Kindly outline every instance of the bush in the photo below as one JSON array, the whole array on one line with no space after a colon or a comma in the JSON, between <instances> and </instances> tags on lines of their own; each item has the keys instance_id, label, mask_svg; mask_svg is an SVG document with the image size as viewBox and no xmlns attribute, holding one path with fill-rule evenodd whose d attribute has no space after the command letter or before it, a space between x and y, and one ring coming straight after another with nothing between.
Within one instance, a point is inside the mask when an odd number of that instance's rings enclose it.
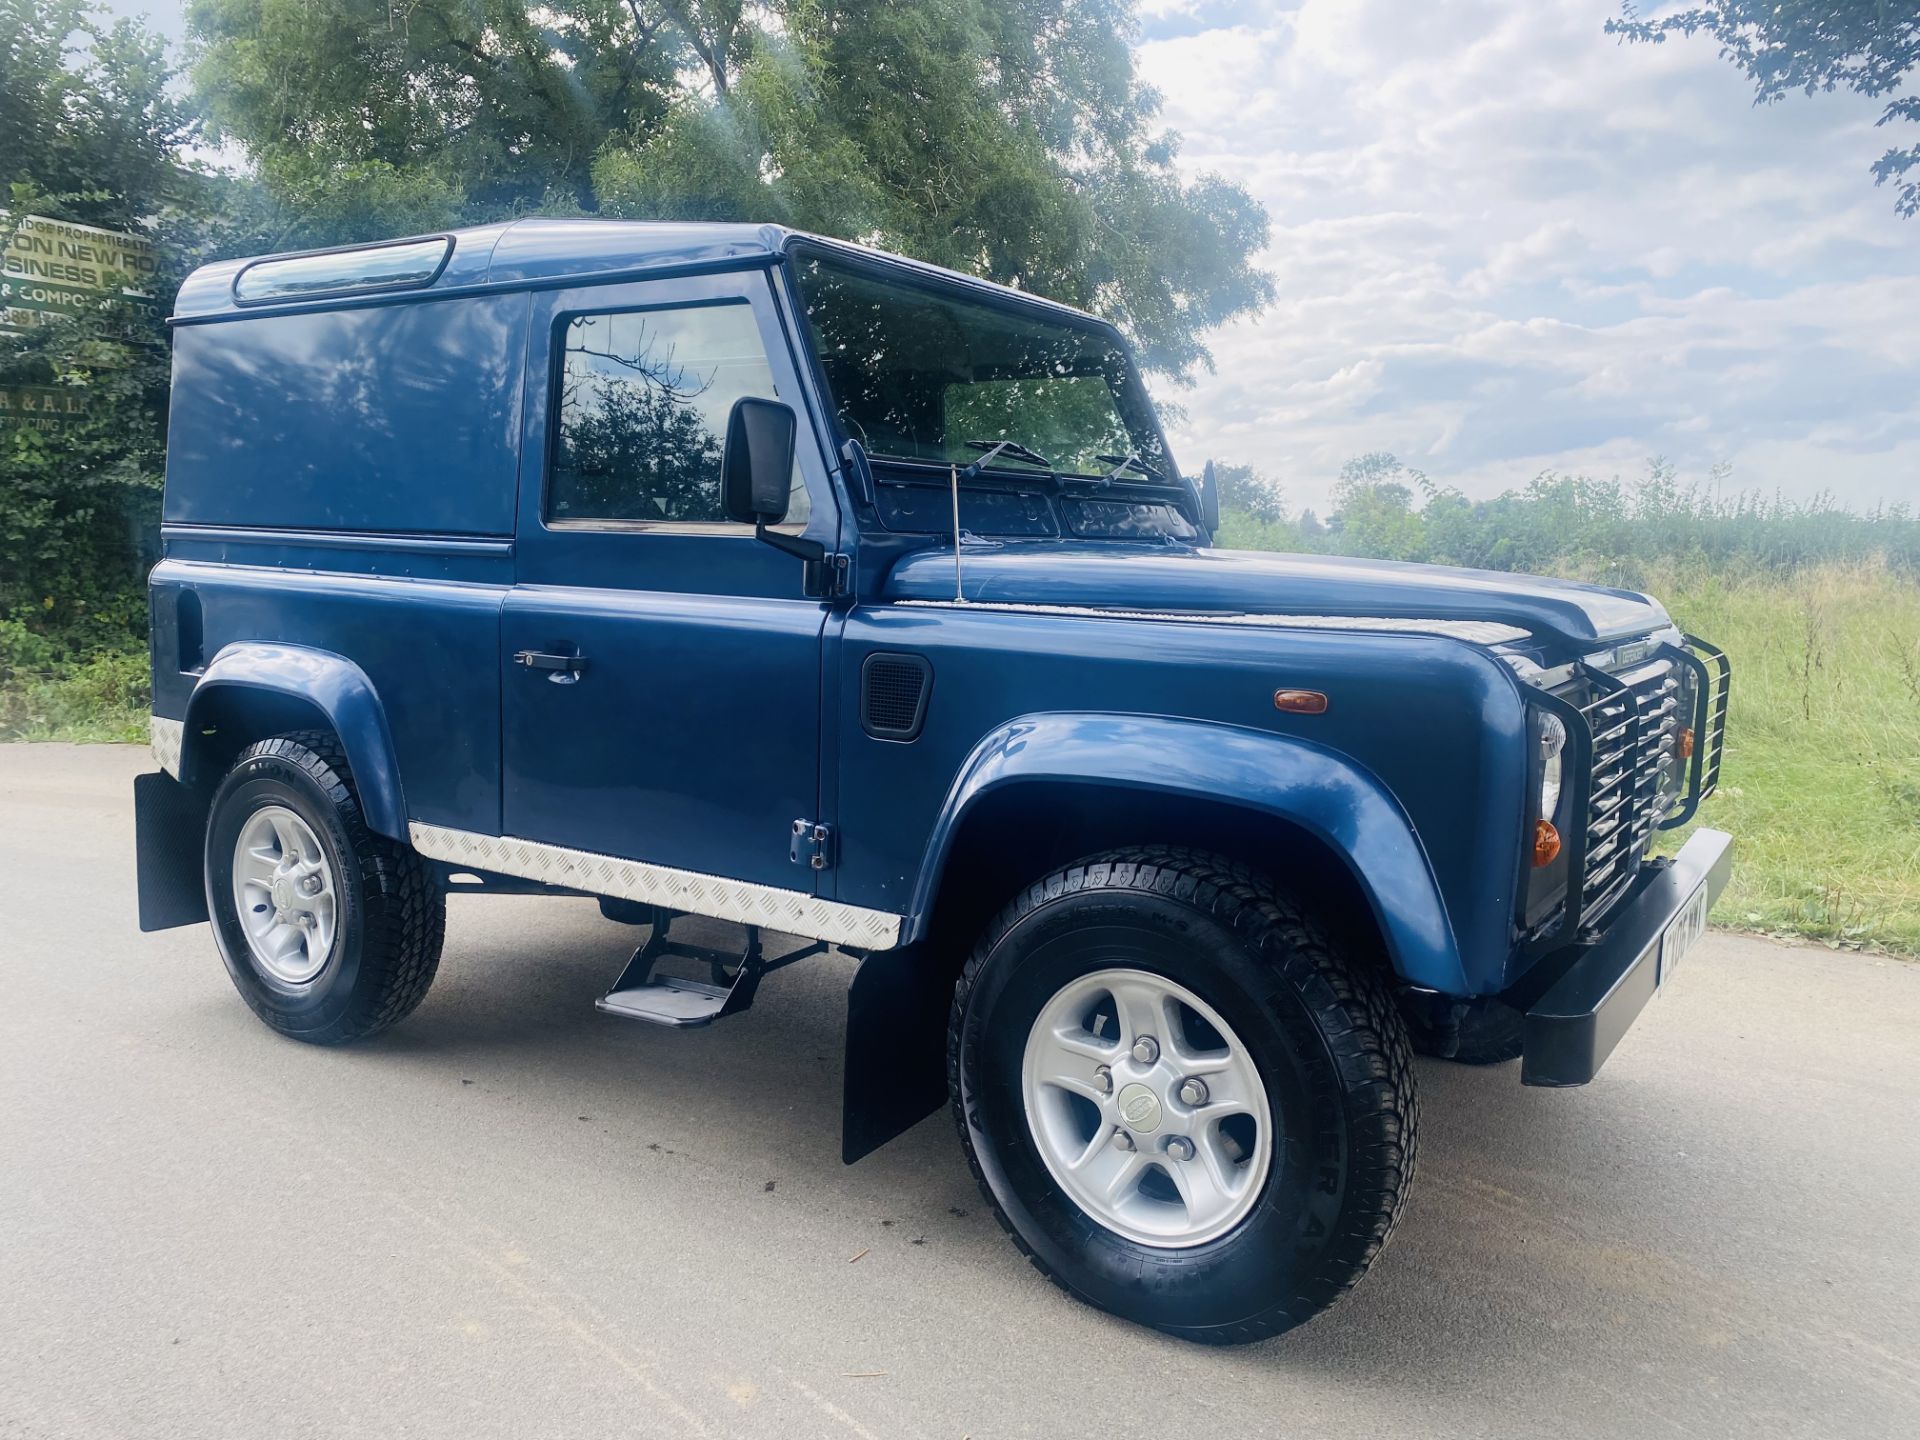
<instances>
[{"instance_id":1,"label":"bush","mask_svg":"<svg viewBox=\"0 0 1920 1440\"><path fill-rule=\"evenodd\" d=\"M36 632L17 621L0 616L0 740L146 741L150 700L149 656L144 648L107 647L75 657L64 642Z\"/></svg>"}]
</instances>

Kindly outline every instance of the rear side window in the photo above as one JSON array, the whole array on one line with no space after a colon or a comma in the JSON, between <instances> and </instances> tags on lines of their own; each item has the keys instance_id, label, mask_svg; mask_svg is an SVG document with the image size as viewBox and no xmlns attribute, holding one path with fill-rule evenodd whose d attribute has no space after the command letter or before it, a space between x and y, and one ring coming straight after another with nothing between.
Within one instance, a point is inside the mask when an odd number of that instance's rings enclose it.
<instances>
[{"instance_id":1,"label":"rear side window","mask_svg":"<svg viewBox=\"0 0 1920 1440\"><path fill-rule=\"evenodd\" d=\"M564 325L557 402L557 434L547 498L547 519L553 522L724 522L720 491L722 446L731 405L744 396L778 398L766 352L750 306L740 303L577 315ZM788 523L805 524L809 502L796 465Z\"/></svg>"}]
</instances>

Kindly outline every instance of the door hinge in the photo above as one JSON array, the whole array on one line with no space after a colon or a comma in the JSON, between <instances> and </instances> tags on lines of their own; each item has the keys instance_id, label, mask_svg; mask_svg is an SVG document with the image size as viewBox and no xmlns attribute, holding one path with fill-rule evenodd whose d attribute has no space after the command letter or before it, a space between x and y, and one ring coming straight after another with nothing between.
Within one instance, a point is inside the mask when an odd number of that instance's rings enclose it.
<instances>
[{"instance_id":1,"label":"door hinge","mask_svg":"<svg viewBox=\"0 0 1920 1440\"><path fill-rule=\"evenodd\" d=\"M831 827L804 818L793 821L791 829L790 860L795 864L805 864L816 871L829 869L833 862L833 835Z\"/></svg>"},{"instance_id":2,"label":"door hinge","mask_svg":"<svg viewBox=\"0 0 1920 1440\"><path fill-rule=\"evenodd\" d=\"M848 598L852 592L851 569L851 556L845 553L829 553L807 564L803 589L811 597L833 600Z\"/></svg>"}]
</instances>

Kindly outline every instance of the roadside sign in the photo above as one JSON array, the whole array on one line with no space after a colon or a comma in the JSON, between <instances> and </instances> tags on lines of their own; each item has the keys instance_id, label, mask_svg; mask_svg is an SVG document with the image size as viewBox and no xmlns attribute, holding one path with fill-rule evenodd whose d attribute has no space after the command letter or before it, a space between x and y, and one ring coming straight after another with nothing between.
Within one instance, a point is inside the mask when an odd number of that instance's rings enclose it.
<instances>
[{"instance_id":1,"label":"roadside sign","mask_svg":"<svg viewBox=\"0 0 1920 1440\"><path fill-rule=\"evenodd\" d=\"M61 316L82 313L112 299L152 303L150 284L158 263L156 247L151 240L78 223L32 215L16 216L0 209L0 337L22 335ZM84 410L85 396L79 391L51 385L0 387L0 422L50 430Z\"/></svg>"},{"instance_id":2,"label":"roadside sign","mask_svg":"<svg viewBox=\"0 0 1920 1440\"><path fill-rule=\"evenodd\" d=\"M141 300L152 298L147 287L159 264L155 245L147 238L35 215L16 216L0 211L0 332L20 334L61 315L79 313L111 297Z\"/></svg>"}]
</instances>

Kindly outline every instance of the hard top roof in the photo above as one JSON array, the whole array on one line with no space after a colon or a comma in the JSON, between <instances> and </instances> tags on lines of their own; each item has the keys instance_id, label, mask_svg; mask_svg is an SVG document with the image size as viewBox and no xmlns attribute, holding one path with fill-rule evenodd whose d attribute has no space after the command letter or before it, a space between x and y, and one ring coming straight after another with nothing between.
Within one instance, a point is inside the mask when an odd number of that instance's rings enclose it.
<instances>
[{"instance_id":1,"label":"hard top roof","mask_svg":"<svg viewBox=\"0 0 1920 1440\"><path fill-rule=\"evenodd\" d=\"M1088 319L1071 307L922 262L769 224L646 221L528 217L509 222L438 233L454 242L447 263L430 284L389 293L420 297L488 286L545 286L573 279L589 280L685 267L772 260L794 241L802 239L981 289L996 291ZM279 256L255 256L211 263L194 271L182 285L173 308L175 321L188 321L316 304L356 303L377 292L344 296L303 296L263 303L238 304L233 284L247 267ZM396 242L379 241L340 249L342 253Z\"/></svg>"}]
</instances>

